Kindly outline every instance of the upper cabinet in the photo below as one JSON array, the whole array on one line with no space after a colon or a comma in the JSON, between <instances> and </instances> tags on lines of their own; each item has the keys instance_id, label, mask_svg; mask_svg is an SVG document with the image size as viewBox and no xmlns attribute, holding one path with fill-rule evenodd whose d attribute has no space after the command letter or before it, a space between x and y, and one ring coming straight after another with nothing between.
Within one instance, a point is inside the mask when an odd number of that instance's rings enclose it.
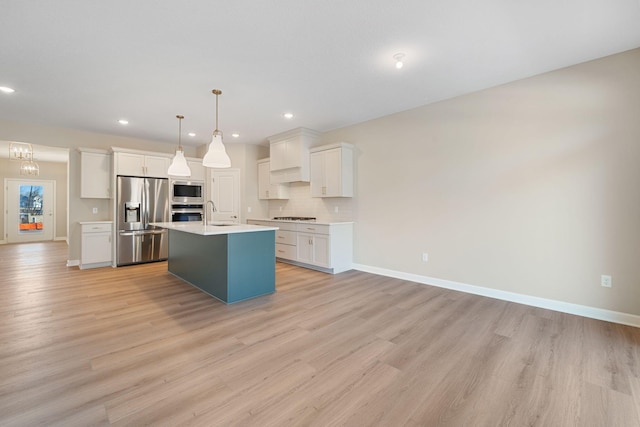
<instances>
[{"instance_id":1,"label":"upper cabinet","mask_svg":"<svg viewBox=\"0 0 640 427\"><path fill-rule=\"evenodd\" d=\"M275 135L268 138L270 145L270 161L271 183L276 184L291 182L305 181L308 182L310 178L309 161L309 147L318 139L320 134L318 132L304 128L300 128Z\"/></svg>"},{"instance_id":2,"label":"upper cabinet","mask_svg":"<svg viewBox=\"0 0 640 427\"><path fill-rule=\"evenodd\" d=\"M258 181L259 199L289 199L288 190L288 185L282 184L271 184L270 160L269 158L260 160L257 162L258 168Z\"/></svg>"},{"instance_id":3,"label":"upper cabinet","mask_svg":"<svg viewBox=\"0 0 640 427\"><path fill-rule=\"evenodd\" d=\"M353 145L346 143L339 143L335 144L311 148L310 159L310 188L312 197L353 197Z\"/></svg>"},{"instance_id":4,"label":"upper cabinet","mask_svg":"<svg viewBox=\"0 0 640 427\"><path fill-rule=\"evenodd\" d=\"M80 190L80 198L86 198L107 199L111 198L111 154L104 150L84 148L79 148L80 156L80 171L81 175Z\"/></svg>"},{"instance_id":5,"label":"upper cabinet","mask_svg":"<svg viewBox=\"0 0 640 427\"><path fill-rule=\"evenodd\" d=\"M113 147L114 154L115 174L129 176L141 176L161 178L168 178L168 171L171 161L170 155L150 154L144 154L133 150L127 151Z\"/></svg>"}]
</instances>

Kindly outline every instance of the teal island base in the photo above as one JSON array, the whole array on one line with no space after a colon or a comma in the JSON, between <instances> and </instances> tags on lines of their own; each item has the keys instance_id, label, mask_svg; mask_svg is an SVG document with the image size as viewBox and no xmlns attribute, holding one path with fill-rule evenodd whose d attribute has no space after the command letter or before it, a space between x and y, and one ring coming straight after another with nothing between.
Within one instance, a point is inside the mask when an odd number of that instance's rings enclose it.
<instances>
[{"instance_id":1,"label":"teal island base","mask_svg":"<svg viewBox=\"0 0 640 427\"><path fill-rule=\"evenodd\" d=\"M168 269L171 273L208 294L228 304L275 292L275 230L223 234L203 235L169 229L169 244Z\"/></svg>"}]
</instances>

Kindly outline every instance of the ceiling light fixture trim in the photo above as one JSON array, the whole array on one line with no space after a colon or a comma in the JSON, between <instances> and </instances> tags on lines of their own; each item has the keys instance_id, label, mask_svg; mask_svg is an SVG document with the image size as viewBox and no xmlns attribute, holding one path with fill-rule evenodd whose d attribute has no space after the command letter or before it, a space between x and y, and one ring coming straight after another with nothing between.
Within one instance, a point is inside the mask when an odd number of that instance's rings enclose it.
<instances>
[{"instance_id":1,"label":"ceiling light fixture trim","mask_svg":"<svg viewBox=\"0 0 640 427\"><path fill-rule=\"evenodd\" d=\"M404 64L404 60L406 56L404 53L396 53L393 57L396 61L395 67L397 68L395 69L399 69L403 68Z\"/></svg>"}]
</instances>

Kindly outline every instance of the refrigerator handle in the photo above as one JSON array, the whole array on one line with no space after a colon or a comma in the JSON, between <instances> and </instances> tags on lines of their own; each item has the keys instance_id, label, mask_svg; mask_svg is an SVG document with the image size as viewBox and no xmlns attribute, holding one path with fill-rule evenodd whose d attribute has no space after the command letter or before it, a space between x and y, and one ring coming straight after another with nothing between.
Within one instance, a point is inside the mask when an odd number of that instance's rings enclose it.
<instances>
[{"instance_id":1,"label":"refrigerator handle","mask_svg":"<svg viewBox=\"0 0 640 427\"><path fill-rule=\"evenodd\" d=\"M143 187L142 196L144 209L143 212L143 228L146 229L149 223L149 184L148 179L144 179L143 183Z\"/></svg>"}]
</instances>

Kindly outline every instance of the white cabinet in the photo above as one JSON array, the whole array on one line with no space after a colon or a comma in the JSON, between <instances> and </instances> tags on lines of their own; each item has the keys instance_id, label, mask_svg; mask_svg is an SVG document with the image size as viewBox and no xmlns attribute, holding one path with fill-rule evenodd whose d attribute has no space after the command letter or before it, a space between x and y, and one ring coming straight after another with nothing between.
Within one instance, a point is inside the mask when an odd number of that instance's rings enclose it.
<instances>
[{"instance_id":1,"label":"white cabinet","mask_svg":"<svg viewBox=\"0 0 640 427\"><path fill-rule=\"evenodd\" d=\"M111 199L111 154L103 150L79 148L80 154L80 172L81 176L80 183L80 197L84 198Z\"/></svg>"},{"instance_id":2,"label":"white cabinet","mask_svg":"<svg viewBox=\"0 0 640 427\"><path fill-rule=\"evenodd\" d=\"M334 274L352 269L353 235L353 223L340 223L320 224L261 220L248 220L247 223L252 224L279 227L276 233L276 258L281 261Z\"/></svg>"},{"instance_id":3,"label":"white cabinet","mask_svg":"<svg viewBox=\"0 0 640 427\"><path fill-rule=\"evenodd\" d=\"M330 253L329 236L327 235L319 235L304 233L297 233L297 260L301 262L329 268Z\"/></svg>"},{"instance_id":4,"label":"white cabinet","mask_svg":"<svg viewBox=\"0 0 640 427\"><path fill-rule=\"evenodd\" d=\"M270 162L270 158L260 160L257 162L258 168L258 181L259 199L289 199L288 189L288 185L282 184L271 184Z\"/></svg>"},{"instance_id":5,"label":"white cabinet","mask_svg":"<svg viewBox=\"0 0 640 427\"><path fill-rule=\"evenodd\" d=\"M310 158L310 188L312 197L353 197L353 145L346 143L339 143L331 145L318 147L311 149Z\"/></svg>"},{"instance_id":6,"label":"white cabinet","mask_svg":"<svg viewBox=\"0 0 640 427\"><path fill-rule=\"evenodd\" d=\"M285 223L275 222L270 225L280 227L276 232L276 257L279 258L294 261L297 259L297 231L296 224L290 223Z\"/></svg>"},{"instance_id":7,"label":"white cabinet","mask_svg":"<svg viewBox=\"0 0 640 427\"><path fill-rule=\"evenodd\" d=\"M319 137L319 133L309 129L299 128L269 137L270 149L270 160L271 184L278 184L290 182L309 181L309 148Z\"/></svg>"},{"instance_id":8,"label":"white cabinet","mask_svg":"<svg viewBox=\"0 0 640 427\"><path fill-rule=\"evenodd\" d=\"M81 250L80 269L94 268L108 266L112 264L112 222L81 222Z\"/></svg>"},{"instance_id":9,"label":"white cabinet","mask_svg":"<svg viewBox=\"0 0 640 427\"><path fill-rule=\"evenodd\" d=\"M121 152L115 151L114 154L115 169L116 175L137 176L141 176L163 178L168 178L168 171L171 161L169 157L126 152Z\"/></svg>"}]
</instances>

